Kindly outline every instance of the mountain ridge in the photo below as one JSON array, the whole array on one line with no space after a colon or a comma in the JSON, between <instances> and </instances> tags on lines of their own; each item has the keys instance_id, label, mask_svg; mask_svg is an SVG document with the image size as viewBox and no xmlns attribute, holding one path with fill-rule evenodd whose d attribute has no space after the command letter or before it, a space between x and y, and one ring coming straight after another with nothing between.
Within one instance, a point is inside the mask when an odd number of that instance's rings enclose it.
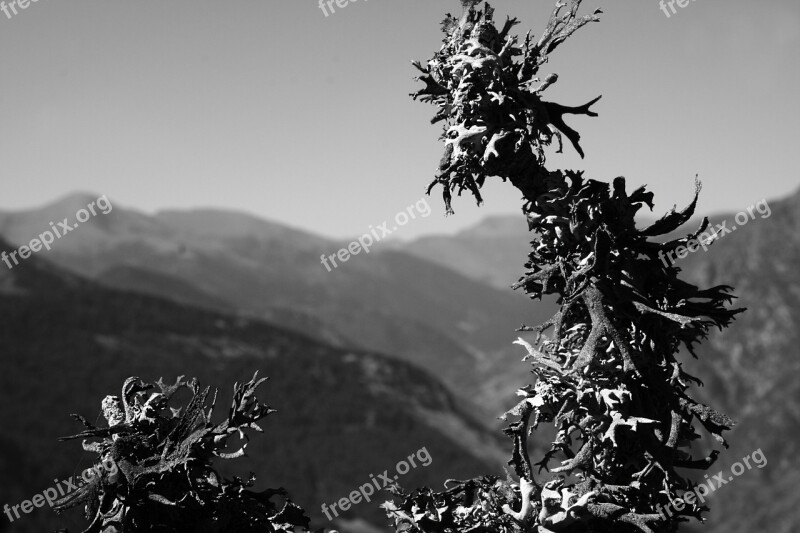
<instances>
[{"instance_id":1,"label":"mountain ridge","mask_svg":"<svg viewBox=\"0 0 800 533\"><path fill-rule=\"evenodd\" d=\"M78 446L56 443L58 437L75 432L77 426L67 415L73 411L94 418L105 394L117 394L125 378L134 374L150 381L163 377L169 381L182 374L199 377L203 383L218 386L224 399L235 381L246 380L256 369L271 378L259 395L279 411L264 422L266 434L253 440L244 461L220 466L224 475L243 475L249 468L259 475L259 487L284 485L320 526L325 521L319 507L349 493L371 473L380 471L425 445L433 458L432 467L412 471L403 481L412 484L431 484L455 471L464 476L481 474L485 469L500 473L503 454L494 435L486 431L435 376L408 363L371 352L329 347L312 338L253 319L179 304L161 298L101 287L91 281L63 272L36 257L1 276L14 278L16 290L0 292L0 344L5 348L0 363L0 393L5 407L0 412L0 423L9 442L0 441L6 450L24 450L24 457L0 456L0 472L17 471L19 462L31 461L46 466L9 479L0 488L0 499L14 503L41 491L56 476L63 478L73 472L74 461L86 459ZM78 528L79 521L69 517L56 520L44 510L12 524L11 531L37 531L60 524ZM373 528L384 524L383 513L376 505L356 506L343 517L367 519ZM457 427L465 439L461 441L438 427Z\"/></svg>"},{"instance_id":2,"label":"mountain ridge","mask_svg":"<svg viewBox=\"0 0 800 533\"><path fill-rule=\"evenodd\" d=\"M109 214L96 217L58 241L43 257L64 269L110 286L169 297L181 302L232 309L241 314L266 319L333 344L388 353L419 365L442 377L457 394L470 399L489 416L497 416L504 408L492 392L483 389L484 374L497 358L520 358L512 343L517 337L513 323L542 321L551 314L548 307L531 305L515 294L479 283L437 263L388 247L355 257L328 273L320 263L320 255L338 248L340 244L253 217L220 210L165 211L153 216L128 211L117 204ZM15 244L26 243L39 228L47 225L44 215L31 212L22 217L0 213L0 232Z\"/></svg>"}]
</instances>

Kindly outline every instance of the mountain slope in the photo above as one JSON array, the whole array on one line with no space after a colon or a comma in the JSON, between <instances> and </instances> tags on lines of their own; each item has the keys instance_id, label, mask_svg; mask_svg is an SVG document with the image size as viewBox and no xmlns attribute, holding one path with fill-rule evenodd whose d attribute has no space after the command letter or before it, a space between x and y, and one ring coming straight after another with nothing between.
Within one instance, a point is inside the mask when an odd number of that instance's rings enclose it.
<instances>
[{"instance_id":1,"label":"mountain slope","mask_svg":"<svg viewBox=\"0 0 800 533\"><path fill-rule=\"evenodd\" d=\"M425 236L405 244L401 250L421 258L425 258L440 265L454 270L469 278L486 283L500 290L508 291L510 286L522 276L531 238L524 216L491 216L475 226L462 231L453 236Z\"/></svg>"},{"instance_id":2,"label":"mountain slope","mask_svg":"<svg viewBox=\"0 0 800 533\"><path fill-rule=\"evenodd\" d=\"M319 507L344 497L375 474L394 469L395 463L425 446L433 459L429 467L414 469L401 480L410 486L438 483L447 476L471 476L490 471L499 472L502 456L494 436L484 431L435 377L409 364L369 352L331 348L309 338L256 320L194 308L147 296L103 288L34 258L11 270L0 268L0 344L3 350L0 367L0 427L4 427L0 472L17 472L27 461L39 467L24 470L25 475L4 478L3 495L13 505L72 475L89 458L74 444L58 444L55 439L79 429L68 413L80 413L92 419L99 414L99 402L106 394L118 394L124 378L135 374L147 380L172 379L182 374L198 376L203 383L219 387L223 406L234 381L248 379L256 369L271 378L260 395L279 411L264 422L265 434L252 440L246 459L224 466L223 473L244 476L251 469L258 475L260 488L284 485L321 527L325 521ZM80 520L73 516L56 520L48 510L39 510L12 524L11 531L41 531L59 524L79 531ZM385 523L377 502L355 506L343 516L348 519L362 518L377 526Z\"/></svg>"},{"instance_id":3,"label":"mountain slope","mask_svg":"<svg viewBox=\"0 0 800 533\"><path fill-rule=\"evenodd\" d=\"M514 327L522 322L537 323L550 315L549 307L533 305L507 290L499 291L440 266L388 247L355 256L329 273L320 261L320 255L333 253L343 245L247 215L217 210L171 211L149 216L115 206L109 214L96 216L55 243L45 257L69 271L94 278L112 286L168 297L179 302L227 308L276 323L333 344L394 354L439 375L457 394L473 399L477 405L495 416L502 407L484 387L486 374L520 357L511 343L515 338ZM52 221L71 215L93 199L90 195L76 195L39 210L0 214L0 233L17 245L28 242Z\"/></svg>"},{"instance_id":4,"label":"mountain slope","mask_svg":"<svg viewBox=\"0 0 800 533\"><path fill-rule=\"evenodd\" d=\"M744 226L718 240L707 252L698 251L679 261L688 279L703 285L731 284L739 298L736 303L749 310L738 318L730 330L712 335L693 371L708 384L701 392L711 404L719 406L737 420L738 424L730 436L731 448L722 455L714 470L728 470L733 463L755 450L761 449L769 461L768 467L748 471L732 483L721 488L713 503L711 525L714 531L741 533L752 531L793 532L800 528L800 510L797 506L796 488L800 483L800 467L796 459L800 446L800 327L800 212L800 191L784 201L769 202L771 216L762 219L759 214ZM727 219L729 228L735 224L734 213L712 218L718 224Z\"/></svg>"}]
</instances>

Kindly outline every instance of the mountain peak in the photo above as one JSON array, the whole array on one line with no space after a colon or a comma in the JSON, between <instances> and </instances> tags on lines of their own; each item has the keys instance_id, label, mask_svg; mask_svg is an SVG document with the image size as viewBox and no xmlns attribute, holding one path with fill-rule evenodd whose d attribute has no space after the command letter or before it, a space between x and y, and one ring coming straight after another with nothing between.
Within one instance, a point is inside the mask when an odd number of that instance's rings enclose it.
<instances>
[{"instance_id":1,"label":"mountain peak","mask_svg":"<svg viewBox=\"0 0 800 533\"><path fill-rule=\"evenodd\" d=\"M800 187L798 187L794 192L788 195L786 199L787 203L792 204L800 204Z\"/></svg>"},{"instance_id":2,"label":"mountain peak","mask_svg":"<svg viewBox=\"0 0 800 533\"><path fill-rule=\"evenodd\" d=\"M300 242L323 243L324 239L307 232L276 222L264 219L244 212L214 208L195 208L197 209L177 210L173 209L158 211L153 217L180 234L201 235L220 238L237 238L256 237L260 239L283 239L290 238Z\"/></svg>"},{"instance_id":3,"label":"mountain peak","mask_svg":"<svg viewBox=\"0 0 800 533\"><path fill-rule=\"evenodd\" d=\"M25 215L33 213L53 213L55 215L62 213L66 216L66 214L74 215L80 209L85 208L90 204L97 201L102 195L84 191L76 191L63 195L55 200L40 206L16 209L0 210L0 213L11 215Z\"/></svg>"},{"instance_id":4,"label":"mountain peak","mask_svg":"<svg viewBox=\"0 0 800 533\"><path fill-rule=\"evenodd\" d=\"M517 214L514 215L497 215L489 216L473 226L472 226L458 233L460 237L478 238L501 238L520 235L521 234L527 235L528 231L526 221L524 217Z\"/></svg>"},{"instance_id":5,"label":"mountain peak","mask_svg":"<svg viewBox=\"0 0 800 533\"><path fill-rule=\"evenodd\" d=\"M65 195L46 205L41 208L35 210L57 213L73 214L93 203L96 203L99 198L104 197L104 195L83 191L77 191Z\"/></svg>"}]
</instances>

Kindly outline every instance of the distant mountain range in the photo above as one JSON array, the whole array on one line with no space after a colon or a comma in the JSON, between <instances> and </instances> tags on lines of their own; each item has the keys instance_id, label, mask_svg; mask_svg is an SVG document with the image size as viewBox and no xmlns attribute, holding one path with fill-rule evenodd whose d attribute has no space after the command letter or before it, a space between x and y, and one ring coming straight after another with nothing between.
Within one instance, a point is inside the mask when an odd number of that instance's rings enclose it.
<instances>
[{"instance_id":1,"label":"distant mountain range","mask_svg":"<svg viewBox=\"0 0 800 533\"><path fill-rule=\"evenodd\" d=\"M61 281L36 281L35 304L9 303L3 317L26 312L12 322L10 341L44 347L51 354L101 351L99 356L159 371L177 347L180 355L169 367L177 372L192 361L223 360L208 374L213 384L226 385L231 378L230 362L263 357L268 329L314 350L290 349L291 357L268 358L277 365L270 388L298 382L298 391L281 389L280 397L293 398L271 422L276 423L294 405L311 405L336 392L355 414L375 400L367 390L347 397L344 390L366 388L341 368L349 354L372 358L401 376L389 389L402 405L418 397L441 395L441 415L423 417L398 405L412 434L426 433L430 422L445 435L468 435L465 442L486 442L481 452L460 461L478 467L494 461L497 449L474 418L487 423L513 400L508 393L531 381L520 352L511 346L518 324L538 324L553 314L553 302L532 302L506 288L523 274L530 238L523 217L496 217L454 236L431 237L374 249L329 272L320 264L320 255L333 253L344 244L237 213L211 210L171 211L149 216L116 206L111 214L93 219L37 257L58 266L37 266ZM800 431L800 353L800 194L770 203L771 217L752 221L715 243L708 252L698 251L678 263L689 280L702 285L733 284L741 306L749 308L728 331L712 335L695 362L687 355L687 368L708 384L699 395L740 421L728 440L733 444L711 471L718 472L760 447L769 461L767 468L748 471L714 495L708 524L701 529L709 533L764 531L787 533L800 528L800 512L793 491L800 481L795 452ZM18 246L95 198L78 194L39 210L0 214L0 235ZM345 460L334 471L297 473L290 461L275 467L293 493L329 494L323 484L350 474ZM84 316L85 324L114 319L99 338L117 338L116 342L72 341L76 324L56 328L56 315L89 307L95 314ZM312 354L320 354L331 363L329 390L304 385L300 368L323 364ZM0 292L23 299L9 274L0 263ZM354 435L369 425L369 416L350 422ZM32 394L25 389L5 405L18 405ZM49 314L42 323L52 332L44 338L36 309ZM109 391L98 387L86 399L95 401ZM293 431L302 436L310 419L300 420ZM714 223L734 219L734 213L712 217ZM217 353L241 353L249 355L213 359ZM175 333L171 315L187 328ZM142 315L151 315L157 324L146 327ZM213 328L218 320L230 325L221 332ZM456 409L458 405L474 410L471 417ZM427 384L421 391L412 388L418 379ZM312 477L324 488L303 484ZM459 475L451 471L432 483ZM58 372L69 373L69 365L62 362ZM61 301L66 290L74 302ZM8 445L25 447L18 438ZM392 454L374 451L378 459ZM95 409L88 402L81 412ZM376 514L365 517L377 524Z\"/></svg>"},{"instance_id":2,"label":"distant mountain range","mask_svg":"<svg viewBox=\"0 0 800 533\"><path fill-rule=\"evenodd\" d=\"M710 525L714 531L737 533L764 531L787 533L800 530L800 509L796 490L800 483L800 463L798 459L800 432L800 269L800 192L781 201L769 201L770 217L764 219L757 211L745 226L736 224L735 212L712 217L712 225L727 221L727 229L737 225L736 231L725 235L706 252L700 250L677 262L685 270L687 278L703 286L731 284L739 298L737 305L748 309L727 331L714 333L700 352L700 359L691 371L707 383L701 392L708 402L719 406L739 422L730 436L731 448L723 454L717 467L729 469L730 465L760 447L771 463L762 470L749 471L722 488L713 502L714 511Z\"/></svg>"},{"instance_id":3,"label":"distant mountain range","mask_svg":"<svg viewBox=\"0 0 800 533\"><path fill-rule=\"evenodd\" d=\"M235 381L247 380L256 369L272 379L260 390L260 397L279 411L264 422L265 434L253 438L246 459L223 465L223 474L245 476L252 470L258 475L258 488L285 486L296 502L307 509L317 527L333 525L320 513L321 504L335 502L386 469L393 473L396 463L425 446L433 460L428 467L414 469L399 481L408 486L439 484L447 477L475 476L487 472L501 473L505 454L496 435L477 423L473 413L432 374L402 361L366 351L332 348L306 336L250 318L216 312L136 293L105 288L34 257L14 269L0 268L0 344L4 353L0 359L0 476L0 503L18 504L87 466L90 457L75 443L58 444L57 438L82 429L68 414L79 413L94 421L100 410L100 400L108 394L117 394L125 378L134 374L148 380L174 380L178 375L197 376L203 383L221 388L219 407L223 409ZM349 531L381 531L385 520L378 505L389 496L383 493L375 501L352 507L337 525ZM59 519L48 509L40 509L9 525L13 532L51 531L57 526L80 532L82 522L75 514ZM6 516L0 516L0 531L9 526ZM0 249L9 250L12 246L0 241Z\"/></svg>"},{"instance_id":4,"label":"distant mountain range","mask_svg":"<svg viewBox=\"0 0 800 533\"><path fill-rule=\"evenodd\" d=\"M521 214L512 216L494 216L486 219L479 224L451 236L426 236L404 244L401 249L406 252L453 270L469 278L483 282L496 288L505 291L523 275L532 236L529 232L525 218Z\"/></svg>"},{"instance_id":5,"label":"distant mountain range","mask_svg":"<svg viewBox=\"0 0 800 533\"><path fill-rule=\"evenodd\" d=\"M504 404L498 401L491 369L519 361L521 354L511 343L516 337L514 328L524 322L539 323L552 314L551 306L532 304L508 290L501 291L421 257L388 247L357 256L329 272L321 263L320 255L335 253L343 244L240 213L214 210L169 211L150 216L115 205L110 214L97 216L55 242L44 258L67 270L111 287L156 295L182 303L236 312L291 329L338 347L360 348L391 354L431 371L445 381L457 395L471 400L484 414L498 416ZM73 215L97 197L79 193L37 210L0 214L0 234L16 245L24 244L49 227L49 222Z\"/></svg>"}]
</instances>

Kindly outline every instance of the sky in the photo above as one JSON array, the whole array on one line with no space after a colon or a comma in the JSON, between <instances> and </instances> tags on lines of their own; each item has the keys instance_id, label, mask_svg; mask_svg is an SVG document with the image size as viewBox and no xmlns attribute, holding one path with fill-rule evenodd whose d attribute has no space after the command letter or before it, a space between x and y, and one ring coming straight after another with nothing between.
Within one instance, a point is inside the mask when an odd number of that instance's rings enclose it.
<instances>
[{"instance_id":1,"label":"sky","mask_svg":"<svg viewBox=\"0 0 800 533\"><path fill-rule=\"evenodd\" d=\"M420 201L441 157L440 126L429 124L435 108L408 98L417 85L410 59L428 60L441 44L440 22L445 12L460 12L458 0L356 0L326 16L315 0L39 0L10 18L0 13L0 211L38 207L76 191L108 196L115 204L148 212L169 208L215 207L242 211L334 238L358 235ZM786 196L799 188L796 155L800 117L800 3L795 0L694 0L667 17L656 0L596 0L583 6L584 13L603 8L602 22L585 27L557 50L540 74L559 73L559 82L545 93L545 99L576 106L602 94L598 118L574 117L567 121L582 133L583 161L570 149L548 157L549 167L583 169L588 177L605 180L626 176L630 189L646 183L655 193L658 212L689 202L696 173L704 183L699 212L737 212L761 200ZM520 213L520 195L508 184L492 181L484 189L485 206L478 208L470 197L456 198L454 216L445 217L439 192L428 199L433 215L411 221L394 235L400 238L458 231L489 215ZM516 31L540 34L554 3L548 0L511 0L494 2L499 20L510 14L522 20Z\"/></svg>"}]
</instances>

